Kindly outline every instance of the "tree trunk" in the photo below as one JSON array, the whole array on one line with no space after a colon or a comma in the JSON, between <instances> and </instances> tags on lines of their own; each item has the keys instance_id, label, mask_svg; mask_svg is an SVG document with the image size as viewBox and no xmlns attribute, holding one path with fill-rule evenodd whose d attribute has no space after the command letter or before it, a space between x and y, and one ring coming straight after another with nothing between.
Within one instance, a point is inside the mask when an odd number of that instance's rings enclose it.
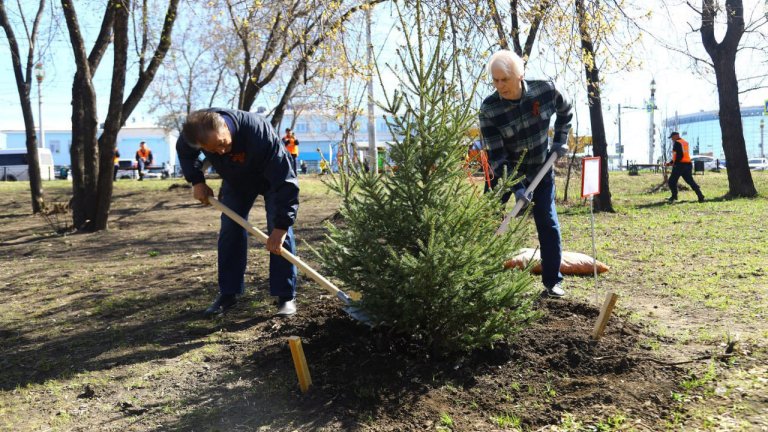
<instances>
[{"instance_id":1,"label":"tree trunk","mask_svg":"<svg viewBox=\"0 0 768 432\"><path fill-rule=\"evenodd\" d=\"M72 143L70 151L73 182L73 197L72 201L73 223L76 230L88 230L95 219L97 204L96 200L97 196L98 155L96 138L98 130L98 123L95 91L92 84L92 68L86 53L76 13L71 0L62 0L62 8L65 18L75 58L76 70L72 88Z\"/></svg>"},{"instance_id":2,"label":"tree trunk","mask_svg":"<svg viewBox=\"0 0 768 432\"><path fill-rule=\"evenodd\" d=\"M72 168L73 192L72 207L74 228L81 231L89 231L96 214L97 180L98 171L97 146L98 121L97 117L96 96L90 78L83 78L83 72L76 72L72 89L73 110L72 115L72 141L70 153Z\"/></svg>"},{"instance_id":3,"label":"tree trunk","mask_svg":"<svg viewBox=\"0 0 768 432\"><path fill-rule=\"evenodd\" d=\"M32 212L38 214L41 210L43 199L42 179L40 171L39 158L37 150L38 143L30 96L31 90L33 60L39 24L45 5L45 0L41 0L34 22L32 32L29 36L29 49L27 57L26 74L26 80L22 69L20 51L16 37L7 15L4 2L0 0L0 25L5 31L8 40L19 100L21 105L25 128L27 156Z\"/></svg>"},{"instance_id":4,"label":"tree trunk","mask_svg":"<svg viewBox=\"0 0 768 432\"><path fill-rule=\"evenodd\" d=\"M114 52L112 82L108 112L103 133L98 141L99 159L99 166L96 215L92 226L93 230L106 230L113 189L113 176L114 164L113 157L116 147L116 139L123 122L123 99L126 77L126 72L128 45L128 17L130 9L130 0L123 0L122 6L115 11L114 28L114 39L113 48Z\"/></svg>"},{"instance_id":5,"label":"tree trunk","mask_svg":"<svg viewBox=\"0 0 768 432\"><path fill-rule=\"evenodd\" d=\"M735 69L735 62L740 40L745 30L742 0L726 0L727 31L720 44L716 41L714 31L715 16L718 10L713 0L702 0L702 20L701 35L703 44L713 62L719 99L719 121L721 129L722 143L727 163L727 173L729 184L728 197L755 197L757 193L749 168L739 103L738 82Z\"/></svg>"},{"instance_id":6,"label":"tree trunk","mask_svg":"<svg viewBox=\"0 0 768 432\"><path fill-rule=\"evenodd\" d=\"M595 57L595 50L588 30L583 0L575 0L579 23L582 49L593 61L585 63L590 119L592 134L593 155L601 157L600 193L594 201L594 211L614 212L609 184L607 142L601 104L599 71L594 61Z\"/></svg>"},{"instance_id":7,"label":"tree trunk","mask_svg":"<svg viewBox=\"0 0 768 432\"><path fill-rule=\"evenodd\" d=\"M73 196L72 205L74 227L80 231L94 231L106 228L112 193L113 157L117 134L140 100L153 78L171 44L171 34L179 0L170 0L159 44L146 69L139 71L139 78L127 98L123 103L127 58L127 16L130 12L130 0L112 0L108 3L102 23L101 30L90 56L86 56L85 48L75 10L71 0L61 0L77 68L73 84L72 138L71 157L73 181ZM97 140L98 122L96 104L96 96L93 86L93 75L109 43L110 36L114 38L115 52L109 110L102 136Z\"/></svg>"},{"instance_id":8,"label":"tree trunk","mask_svg":"<svg viewBox=\"0 0 768 432\"><path fill-rule=\"evenodd\" d=\"M721 56L715 63L715 70L719 102L719 120L721 131L723 148L727 164L727 173L729 184L729 190L728 195L732 197L755 197L757 193L749 167L738 95L738 82L735 70L735 57Z\"/></svg>"}]
</instances>

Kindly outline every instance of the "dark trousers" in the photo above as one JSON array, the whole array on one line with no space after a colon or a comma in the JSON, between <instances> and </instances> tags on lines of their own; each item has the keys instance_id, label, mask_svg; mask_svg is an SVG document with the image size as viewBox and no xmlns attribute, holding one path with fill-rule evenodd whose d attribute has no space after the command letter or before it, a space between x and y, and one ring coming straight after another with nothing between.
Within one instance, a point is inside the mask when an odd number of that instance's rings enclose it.
<instances>
[{"instance_id":1,"label":"dark trousers","mask_svg":"<svg viewBox=\"0 0 768 432\"><path fill-rule=\"evenodd\" d=\"M218 244L218 264L219 286L220 294L242 294L244 290L244 275L247 263L248 247L248 235L246 230L222 213L221 218L221 226ZM281 256L269 253L269 280L270 292L271 296L294 297L296 293L297 270L295 266ZM221 202L246 220L258 193L245 193L234 190L226 180L222 185ZM272 232L274 221L274 217L277 207L272 196L268 192L264 197L267 217L268 233ZM295 255L295 245L292 227L289 229L282 247Z\"/></svg>"},{"instance_id":2,"label":"dark trousers","mask_svg":"<svg viewBox=\"0 0 768 432\"><path fill-rule=\"evenodd\" d=\"M291 154L292 168L293 166L294 172L298 177L299 170L298 161L298 155L295 155Z\"/></svg>"},{"instance_id":3,"label":"dark trousers","mask_svg":"<svg viewBox=\"0 0 768 432\"><path fill-rule=\"evenodd\" d=\"M551 168L549 173L545 175L533 193L532 202L534 206L532 211L538 235L542 265L542 282L545 287L551 288L564 279L560 271L562 251L561 233L555 203L555 182L554 172ZM513 196L511 191L503 195L502 202L505 203ZM496 180L492 180L492 188L496 185Z\"/></svg>"},{"instance_id":4,"label":"dark trousers","mask_svg":"<svg viewBox=\"0 0 768 432\"><path fill-rule=\"evenodd\" d=\"M689 185L699 198L703 196L699 186L694 180L692 172L693 165L689 163L678 163L673 166L668 182L668 185L670 189L672 199L677 199L678 193L678 189L677 187L678 181L681 177Z\"/></svg>"}]
</instances>

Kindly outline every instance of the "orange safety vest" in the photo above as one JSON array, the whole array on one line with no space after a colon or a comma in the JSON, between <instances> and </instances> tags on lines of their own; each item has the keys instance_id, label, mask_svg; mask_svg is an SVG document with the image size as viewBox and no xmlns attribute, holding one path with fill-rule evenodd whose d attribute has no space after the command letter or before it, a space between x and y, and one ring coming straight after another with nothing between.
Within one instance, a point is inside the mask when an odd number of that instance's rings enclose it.
<instances>
[{"instance_id":1,"label":"orange safety vest","mask_svg":"<svg viewBox=\"0 0 768 432\"><path fill-rule=\"evenodd\" d=\"M295 142L295 138L291 136L285 136L283 139L284 144L285 142L286 149L290 154L294 156L298 156L298 147Z\"/></svg>"},{"instance_id":2,"label":"orange safety vest","mask_svg":"<svg viewBox=\"0 0 768 432\"><path fill-rule=\"evenodd\" d=\"M681 138L674 140L679 143L680 143L683 151L683 155L677 155L673 156L673 162L682 163L691 163L691 160L689 150L689 143Z\"/></svg>"},{"instance_id":3,"label":"orange safety vest","mask_svg":"<svg viewBox=\"0 0 768 432\"><path fill-rule=\"evenodd\" d=\"M136 152L139 157L145 160L149 157L150 150L148 149L150 148L141 149L141 148Z\"/></svg>"}]
</instances>

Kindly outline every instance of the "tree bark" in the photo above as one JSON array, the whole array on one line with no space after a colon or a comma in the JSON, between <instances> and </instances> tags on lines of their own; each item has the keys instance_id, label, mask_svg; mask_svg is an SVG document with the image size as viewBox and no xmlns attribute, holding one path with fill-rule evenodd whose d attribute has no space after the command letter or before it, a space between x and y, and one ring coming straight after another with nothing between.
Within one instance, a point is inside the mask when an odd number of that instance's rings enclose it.
<instances>
[{"instance_id":1,"label":"tree bark","mask_svg":"<svg viewBox=\"0 0 768 432\"><path fill-rule=\"evenodd\" d=\"M95 91L92 84L92 70L85 49L76 12L71 0L61 0L62 6L75 58L76 70L72 88L72 143L70 151L72 167L73 187L73 194L72 205L74 227L78 230L88 230L96 215L97 179L98 169L96 136L98 131L98 123Z\"/></svg>"},{"instance_id":2,"label":"tree bark","mask_svg":"<svg viewBox=\"0 0 768 432\"><path fill-rule=\"evenodd\" d=\"M34 20L33 29L29 36L29 47L26 68L26 80L22 69L20 51L16 37L7 15L4 1L0 0L0 25L5 31L8 41L12 59L12 65L15 77L16 85L25 126L26 144L32 212L37 214L41 211L43 203L43 195L42 180L37 149L38 143L35 124L30 96L31 90L34 51L35 49L39 25L45 5L45 0L41 0Z\"/></svg>"},{"instance_id":3,"label":"tree bark","mask_svg":"<svg viewBox=\"0 0 768 432\"><path fill-rule=\"evenodd\" d=\"M71 156L73 183L73 195L72 206L74 227L80 231L93 231L106 229L112 193L113 157L117 134L140 100L153 79L171 44L171 35L179 0L170 0L158 46L146 69L139 71L139 78L125 101L123 101L127 63L128 41L128 15L130 11L130 0L110 0L106 9L99 34L91 53L87 57L76 13L71 0L61 0L77 68L73 83L72 106L72 139ZM98 122L93 76L110 42L113 37L115 50L109 110L104 127L104 133L97 140Z\"/></svg>"},{"instance_id":4,"label":"tree bark","mask_svg":"<svg viewBox=\"0 0 768 432\"><path fill-rule=\"evenodd\" d=\"M721 42L716 41L714 31L714 23L717 12L717 6L713 0L702 0L702 21L701 34L703 45L713 62L719 99L719 121L721 130L722 144L727 163L727 173L729 185L728 197L755 197L757 193L749 168L739 103L738 81L735 69L735 62L740 40L745 30L742 0L726 0L727 31Z\"/></svg>"},{"instance_id":5,"label":"tree bark","mask_svg":"<svg viewBox=\"0 0 768 432\"><path fill-rule=\"evenodd\" d=\"M122 114L123 108L123 99L126 77L128 45L128 23L129 13L131 9L130 0L115 0L115 15L113 29L114 40L113 47L114 55L110 99L108 111L103 132L98 141L99 159L98 184L96 206L96 213L92 227L93 230L106 230L113 189L113 178L114 162L113 157L116 147L116 139L123 122Z\"/></svg>"},{"instance_id":6,"label":"tree bark","mask_svg":"<svg viewBox=\"0 0 768 432\"><path fill-rule=\"evenodd\" d=\"M601 103L599 71L594 61L585 63L590 119L592 134L593 155L601 157L600 193L594 201L594 211L599 212L614 212L609 184L607 143ZM576 0L575 2L579 23L582 49L591 59L595 59L595 51L586 21L586 12L583 0Z\"/></svg>"}]
</instances>

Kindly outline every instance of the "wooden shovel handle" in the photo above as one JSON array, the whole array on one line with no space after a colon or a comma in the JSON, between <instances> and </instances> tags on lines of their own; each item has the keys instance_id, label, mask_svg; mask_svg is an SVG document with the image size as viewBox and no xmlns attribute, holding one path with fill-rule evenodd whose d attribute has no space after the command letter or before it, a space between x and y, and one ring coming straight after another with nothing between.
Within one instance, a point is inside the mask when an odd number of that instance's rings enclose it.
<instances>
[{"instance_id":1,"label":"wooden shovel handle","mask_svg":"<svg viewBox=\"0 0 768 432\"><path fill-rule=\"evenodd\" d=\"M558 156L556 152L553 152L539 171L525 191L525 195L527 196L533 192L544 176L554 164ZM498 229L496 233L498 235L505 233L508 229L508 226L510 222L519 212L523 207L524 204L522 200L517 200L513 208L506 216L500 227Z\"/></svg>"},{"instance_id":2,"label":"wooden shovel handle","mask_svg":"<svg viewBox=\"0 0 768 432\"><path fill-rule=\"evenodd\" d=\"M301 271L309 276L324 288L337 296L342 291L331 282L290 252L282 248L281 256L296 266ZM265 245L268 237L264 232L256 228L243 218L232 210L213 197L209 197L209 201L213 207L225 214L231 219L237 223L253 235L259 238Z\"/></svg>"}]
</instances>

